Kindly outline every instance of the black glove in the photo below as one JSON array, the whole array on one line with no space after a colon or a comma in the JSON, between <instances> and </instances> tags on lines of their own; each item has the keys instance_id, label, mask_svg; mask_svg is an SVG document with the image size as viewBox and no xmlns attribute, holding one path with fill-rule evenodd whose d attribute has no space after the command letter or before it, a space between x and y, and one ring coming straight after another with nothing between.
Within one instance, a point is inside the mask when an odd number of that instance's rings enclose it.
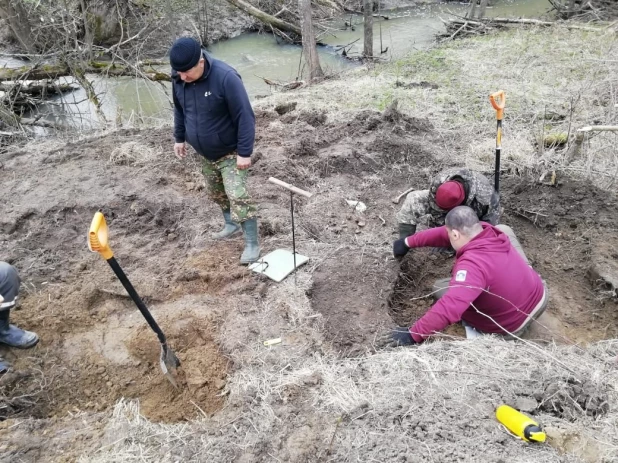
<instances>
[{"instance_id":1,"label":"black glove","mask_svg":"<svg viewBox=\"0 0 618 463\"><path fill-rule=\"evenodd\" d=\"M396 258L401 258L405 256L408 252L410 249L406 244L404 239L399 239L393 242L393 253Z\"/></svg>"},{"instance_id":2,"label":"black glove","mask_svg":"<svg viewBox=\"0 0 618 463\"><path fill-rule=\"evenodd\" d=\"M388 335L383 338L382 346L387 347L391 347L408 346L416 344L416 343L409 332L408 327L402 327L397 327L391 331Z\"/></svg>"}]
</instances>

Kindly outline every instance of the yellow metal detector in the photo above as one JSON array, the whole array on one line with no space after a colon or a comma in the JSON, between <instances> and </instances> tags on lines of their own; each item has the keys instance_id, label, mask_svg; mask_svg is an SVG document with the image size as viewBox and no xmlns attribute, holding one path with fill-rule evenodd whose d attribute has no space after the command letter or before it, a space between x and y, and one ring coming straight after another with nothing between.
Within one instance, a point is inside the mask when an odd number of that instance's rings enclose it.
<instances>
[{"instance_id":1,"label":"yellow metal detector","mask_svg":"<svg viewBox=\"0 0 618 463\"><path fill-rule=\"evenodd\" d=\"M180 361L175 354L169 347L165 336L148 309L117 262L108 243L108 228L104 216L101 212L97 212L94 216L90 227L88 239L88 247L93 252L98 252L108 263L146 320L150 327L156 334L161 345L160 366L164 374L174 387L178 388L177 382L172 374L180 365Z\"/></svg>"},{"instance_id":2,"label":"yellow metal detector","mask_svg":"<svg viewBox=\"0 0 618 463\"><path fill-rule=\"evenodd\" d=\"M507 405L501 405L496 410L496 417L507 429L517 437L527 442L536 442L541 443L546 441L546 435L545 433L536 421Z\"/></svg>"},{"instance_id":3,"label":"yellow metal detector","mask_svg":"<svg viewBox=\"0 0 618 463\"><path fill-rule=\"evenodd\" d=\"M494 186L496 192L499 193L500 162L502 129L502 122L504 113L505 103L506 100L504 91L501 90L494 93L489 96L491 104L496 111L497 126L496 145L495 171Z\"/></svg>"}]
</instances>

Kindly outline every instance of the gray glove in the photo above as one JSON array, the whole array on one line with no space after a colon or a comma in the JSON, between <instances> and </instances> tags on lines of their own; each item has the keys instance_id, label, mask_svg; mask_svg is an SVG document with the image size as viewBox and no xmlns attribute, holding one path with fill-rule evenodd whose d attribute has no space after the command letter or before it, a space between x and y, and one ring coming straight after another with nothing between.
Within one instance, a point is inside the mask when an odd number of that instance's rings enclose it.
<instances>
[{"instance_id":1,"label":"gray glove","mask_svg":"<svg viewBox=\"0 0 618 463\"><path fill-rule=\"evenodd\" d=\"M391 347L408 346L416 344L409 331L408 327L403 326L399 326L382 336L380 344L383 347Z\"/></svg>"}]
</instances>

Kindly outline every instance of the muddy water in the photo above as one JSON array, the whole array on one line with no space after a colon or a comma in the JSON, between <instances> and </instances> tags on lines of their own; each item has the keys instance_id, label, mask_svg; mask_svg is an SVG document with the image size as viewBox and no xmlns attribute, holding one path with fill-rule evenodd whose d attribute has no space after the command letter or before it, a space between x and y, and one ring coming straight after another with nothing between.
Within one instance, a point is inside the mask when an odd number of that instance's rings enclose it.
<instances>
[{"instance_id":1,"label":"muddy water","mask_svg":"<svg viewBox=\"0 0 618 463\"><path fill-rule=\"evenodd\" d=\"M209 50L216 58L223 60L237 69L241 75L251 98L256 98L269 94L271 90L261 77L280 82L292 82L299 73L300 47L284 44L272 35L250 33L211 46ZM427 5L385 12L389 20L374 20L374 51L387 50L381 55L386 59L397 58L413 50L427 48L434 40L436 34L445 31L442 19L447 19L450 13L463 16L468 8L467 4L451 3ZM103 79L91 75L97 92L103 96L102 108L107 121L122 121L126 126L138 123L155 124L171 120L170 85L148 83L129 78ZM346 15L320 24L322 31L318 39L327 46L319 47L321 63L325 71L338 72L356 65L352 62L341 58L337 51L339 47L355 42L349 49L350 57L361 53L363 28L362 16ZM80 90L55 101L53 105L47 105L40 111L46 114L45 119L65 125L86 127L96 125L97 117L91 105L87 103L84 92ZM487 9L487 17L537 17L545 13L550 7L549 0L497 0L494 6ZM345 27L346 22L351 23L353 27Z\"/></svg>"}]
</instances>

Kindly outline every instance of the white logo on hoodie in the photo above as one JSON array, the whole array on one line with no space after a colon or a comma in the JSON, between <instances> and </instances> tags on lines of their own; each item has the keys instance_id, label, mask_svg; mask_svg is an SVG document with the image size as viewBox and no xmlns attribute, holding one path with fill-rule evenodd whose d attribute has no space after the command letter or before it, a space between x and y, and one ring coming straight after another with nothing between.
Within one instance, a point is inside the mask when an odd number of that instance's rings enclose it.
<instances>
[{"instance_id":1,"label":"white logo on hoodie","mask_svg":"<svg viewBox=\"0 0 618 463\"><path fill-rule=\"evenodd\" d=\"M455 281L460 282L464 282L466 279L467 274L467 270L458 270L455 277Z\"/></svg>"}]
</instances>

